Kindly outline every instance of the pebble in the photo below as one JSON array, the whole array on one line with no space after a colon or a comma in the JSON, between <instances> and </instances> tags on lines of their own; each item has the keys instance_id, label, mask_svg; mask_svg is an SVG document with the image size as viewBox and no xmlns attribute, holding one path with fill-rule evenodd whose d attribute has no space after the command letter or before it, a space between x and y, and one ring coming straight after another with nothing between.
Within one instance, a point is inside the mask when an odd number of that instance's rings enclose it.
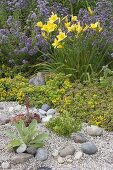
<instances>
[{"instance_id":1,"label":"pebble","mask_svg":"<svg viewBox=\"0 0 113 170\"><path fill-rule=\"evenodd\" d=\"M38 109L38 112L42 115L47 115L47 112L41 109Z\"/></svg>"},{"instance_id":2,"label":"pebble","mask_svg":"<svg viewBox=\"0 0 113 170\"><path fill-rule=\"evenodd\" d=\"M76 143L83 143L87 141L87 139L84 134L80 133L73 133L71 136L71 137L74 141Z\"/></svg>"},{"instance_id":3,"label":"pebble","mask_svg":"<svg viewBox=\"0 0 113 170\"><path fill-rule=\"evenodd\" d=\"M0 106L0 110L4 110L4 107Z\"/></svg>"},{"instance_id":4,"label":"pebble","mask_svg":"<svg viewBox=\"0 0 113 170\"><path fill-rule=\"evenodd\" d=\"M9 107L9 112L13 112L14 108L15 107Z\"/></svg>"},{"instance_id":5,"label":"pebble","mask_svg":"<svg viewBox=\"0 0 113 170\"><path fill-rule=\"evenodd\" d=\"M56 110L54 109L50 109L47 111L47 115L54 115L56 112Z\"/></svg>"},{"instance_id":6,"label":"pebble","mask_svg":"<svg viewBox=\"0 0 113 170\"><path fill-rule=\"evenodd\" d=\"M19 153L21 154L17 154L11 158L11 162L15 164L22 163L23 163L28 160L34 157L33 156L33 155L25 153Z\"/></svg>"},{"instance_id":7,"label":"pebble","mask_svg":"<svg viewBox=\"0 0 113 170\"><path fill-rule=\"evenodd\" d=\"M68 163L72 163L73 162L72 157L71 155L67 155L65 158L65 161Z\"/></svg>"},{"instance_id":8,"label":"pebble","mask_svg":"<svg viewBox=\"0 0 113 170\"><path fill-rule=\"evenodd\" d=\"M5 169L9 169L10 167L10 163L8 162L3 162L1 165L2 168Z\"/></svg>"},{"instance_id":9,"label":"pebble","mask_svg":"<svg viewBox=\"0 0 113 170\"><path fill-rule=\"evenodd\" d=\"M91 155L94 154L98 151L97 148L93 142L85 142L87 143L83 143L81 146L81 150L86 154L87 154Z\"/></svg>"},{"instance_id":10,"label":"pebble","mask_svg":"<svg viewBox=\"0 0 113 170\"><path fill-rule=\"evenodd\" d=\"M37 160L42 161L43 161L47 160L48 156L48 152L47 149L43 148L39 148L37 151L36 156L35 156Z\"/></svg>"},{"instance_id":11,"label":"pebble","mask_svg":"<svg viewBox=\"0 0 113 170\"><path fill-rule=\"evenodd\" d=\"M84 154L80 151L78 151L75 155L75 159L80 159L83 155Z\"/></svg>"},{"instance_id":12,"label":"pebble","mask_svg":"<svg viewBox=\"0 0 113 170\"><path fill-rule=\"evenodd\" d=\"M18 153L22 153L25 152L27 148L26 144L22 144L17 148L16 152Z\"/></svg>"},{"instance_id":13,"label":"pebble","mask_svg":"<svg viewBox=\"0 0 113 170\"><path fill-rule=\"evenodd\" d=\"M87 127L87 131L88 135L93 136L101 136L103 133L103 129L97 126L93 125Z\"/></svg>"},{"instance_id":14,"label":"pebble","mask_svg":"<svg viewBox=\"0 0 113 170\"><path fill-rule=\"evenodd\" d=\"M75 148L72 146L67 146L63 149L62 150L61 149L59 153L61 157L66 157L68 155L73 155L75 152Z\"/></svg>"},{"instance_id":15,"label":"pebble","mask_svg":"<svg viewBox=\"0 0 113 170\"><path fill-rule=\"evenodd\" d=\"M54 150L52 154L53 157L57 157L59 153L58 150Z\"/></svg>"},{"instance_id":16,"label":"pebble","mask_svg":"<svg viewBox=\"0 0 113 170\"><path fill-rule=\"evenodd\" d=\"M17 105L16 107L15 105L15 110L17 111L21 110L22 106L21 108L21 105Z\"/></svg>"},{"instance_id":17,"label":"pebble","mask_svg":"<svg viewBox=\"0 0 113 170\"><path fill-rule=\"evenodd\" d=\"M5 125L3 124L9 123L10 119L7 115L2 113L1 115L0 113L0 125Z\"/></svg>"},{"instance_id":18,"label":"pebble","mask_svg":"<svg viewBox=\"0 0 113 170\"><path fill-rule=\"evenodd\" d=\"M47 111L51 108L50 107L48 104L43 104L41 108L42 110Z\"/></svg>"},{"instance_id":19,"label":"pebble","mask_svg":"<svg viewBox=\"0 0 113 170\"><path fill-rule=\"evenodd\" d=\"M34 155L36 154L37 150L36 148L29 146L29 148L28 146L26 150L27 152L28 153Z\"/></svg>"},{"instance_id":20,"label":"pebble","mask_svg":"<svg viewBox=\"0 0 113 170\"><path fill-rule=\"evenodd\" d=\"M45 123L49 121L52 117L52 115L48 115L47 117L43 117L42 119L42 123Z\"/></svg>"},{"instance_id":21,"label":"pebble","mask_svg":"<svg viewBox=\"0 0 113 170\"><path fill-rule=\"evenodd\" d=\"M58 158L58 162L59 164L63 164L65 161L65 159L59 156Z\"/></svg>"}]
</instances>

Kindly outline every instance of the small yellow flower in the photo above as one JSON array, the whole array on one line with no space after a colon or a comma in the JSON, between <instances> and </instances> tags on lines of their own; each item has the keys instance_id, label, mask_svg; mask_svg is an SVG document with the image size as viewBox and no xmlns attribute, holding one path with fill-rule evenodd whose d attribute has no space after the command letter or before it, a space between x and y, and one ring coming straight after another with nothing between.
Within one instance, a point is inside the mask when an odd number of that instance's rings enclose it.
<instances>
[{"instance_id":1,"label":"small yellow flower","mask_svg":"<svg viewBox=\"0 0 113 170\"><path fill-rule=\"evenodd\" d=\"M96 22L95 24L91 23L93 24L90 24L90 28L99 32L100 32L104 29L100 26L100 22Z\"/></svg>"},{"instance_id":2,"label":"small yellow flower","mask_svg":"<svg viewBox=\"0 0 113 170\"><path fill-rule=\"evenodd\" d=\"M85 32L89 27L87 24L86 25L83 29L83 32Z\"/></svg>"},{"instance_id":3,"label":"small yellow flower","mask_svg":"<svg viewBox=\"0 0 113 170\"><path fill-rule=\"evenodd\" d=\"M65 32L60 31L59 34L60 35L57 35L58 40L59 42L65 39L67 36L65 33Z\"/></svg>"},{"instance_id":4,"label":"small yellow flower","mask_svg":"<svg viewBox=\"0 0 113 170\"><path fill-rule=\"evenodd\" d=\"M96 24L91 23L93 24L90 24L90 27L93 29L97 29L98 25L98 22L94 23Z\"/></svg>"},{"instance_id":5,"label":"small yellow flower","mask_svg":"<svg viewBox=\"0 0 113 170\"><path fill-rule=\"evenodd\" d=\"M36 25L41 28L43 27L43 23L41 21L36 24Z\"/></svg>"},{"instance_id":6,"label":"small yellow flower","mask_svg":"<svg viewBox=\"0 0 113 170\"><path fill-rule=\"evenodd\" d=\"M79 24L81 23L79 21L78 24L76 28L76 30L78 34L82 32L83 31L83 27Z\"/></svg>"},{"instance_id":7,"label":"small yellow flower","mask_svg":"<svg viewBox=\"0 0 113 170\"><path fill-rule=\"evenodd\" d=\"M59 48L63 48L63 45L60 44L56 47Z\"/></svg>"},{"instance_id":8,"label":"small yellow flower","mask_svg":"<svg viewBox=\"0 0 113 170\"><path fill-rule=\"evenodd\" d=\"M55 39L53 44L51 45L54 46L55 48L59 45L59 41L56 39Z\"/></svg>"},{"instance_id":9,"label":"small yellow flower","mask_svg":"<svg viewBox=\"0 0 113 170\"><path fill-rule=\"evenodd\" d=\"M95 14L94 13L90 7L87 7L88 11L91 16Z\"/></svg>"},{"instance_id":10,"label":"small yellow flower","mask_svg":"<svg viewBox=\"0 0 113 170\"><path fill-rule=\"evenodd\" d=\"M77 16L73 16L72 14L71 19L72 23L73 21L77 21Z\"/></svg>"},{"instance_id":11,"label":"small yellow flower","mask_svg":"<svg viewBox=\"0 0 113 170\"><path fill-rule=\"evenodd\" d=\"M53 23L59 19L57 15L57 14L52 13L51 17L49 18L49 22L52 23Z\"/></svg>"},{"instance_id":12,"label":"small yellow flower","mask_svg":"<svg viewBox=\"0 0 113 170\"><path fill-rule=\"evenodd\" d=\"M65 25L66 29L67 28L70 26L70 22L66 22Z\"/></svg>"},{"instance_id":13,"label":"small yellow flower","mask_svg":"<svg viewBox=\"0 0 113 170\"><path fill-rule=\"evenodd\" d=\"M42 35L45 39L49 38L47 37L45 32L42 32L41 36Z\"/></svg>"}]
</instances>

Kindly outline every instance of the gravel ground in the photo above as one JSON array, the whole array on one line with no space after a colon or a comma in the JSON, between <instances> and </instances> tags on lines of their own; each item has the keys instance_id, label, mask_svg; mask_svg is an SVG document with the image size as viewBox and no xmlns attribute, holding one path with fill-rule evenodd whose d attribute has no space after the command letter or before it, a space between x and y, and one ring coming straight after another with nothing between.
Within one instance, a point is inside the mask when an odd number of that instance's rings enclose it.
<instances>
[{"instance_id":1,"label":"gravel ground","mask_svg":"<svg viewBox=\"0 0 113 170\"><path fill-rule=\"evenodd\" d=\"M98 148L98 152L97 153L93 155L89 155L83 154L82 158L78 160L76 160L73 155L72 157L73 161L72 163L67 163L59 164L57 160L57 158L53 158L52 153L55 149L59 150L65 146L69 145L73 145L75 147L76 151L76 152L81 150L81 144L77 144L72 140L69 138L60 137L57 135L51 132L42 125L40 123L39 128L40 131L49 133L49 139L45 142L45 146L48 150L49 152L49 156L47 160L42 162L38 161L34 158L31 159L22 164L11 164L11 170L38 170L40 166L41 167L45 167L43 166L49 167L53 170L113 170L113 133L104 131L102 136L100 137L94 137L88 136L85 132L86 125L84 125L82 131L87 137L90 141L93 141L97 147ZM7 144L9 140L5 135L5 131L11 129L15 129L10 124L6 124L4 125L0 125L0 165L4 161L6 161L10 162L11 157L12 157L16 154L12 152L9 152L4 148L6 144ZM0 113L9 114L13 114L18 113L14 110L11 112L8 111L9 107L14 107L14 108L19 104L15 102L0 102L0 108L2 107L5 109L0 109ZM19 113L24 113L25 111L25 107L20 107L22 108L17 112ZM2 167L0 166L0 170L2 170ZM33 107L31 110L35 110Z\"/></svg>"}]
</instances>

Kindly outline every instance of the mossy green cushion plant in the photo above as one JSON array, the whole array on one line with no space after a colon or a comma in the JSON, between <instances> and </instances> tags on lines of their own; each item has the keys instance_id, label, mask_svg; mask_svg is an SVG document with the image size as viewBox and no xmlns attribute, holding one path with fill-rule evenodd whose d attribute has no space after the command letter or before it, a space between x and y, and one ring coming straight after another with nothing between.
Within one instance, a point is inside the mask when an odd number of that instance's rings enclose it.
<instances>
[{"instance_id":1,"label":"mossy green cushion plant","mask_svg":"<svg viewBox=\"0 0 113 170\"><path fill-rule=\"evenodd\" d=\"M15 123L15 126L17 131L15 132L9 132L5 133L10 137L12 138L12 139L6 147L9 149L14 149L18 148L21 144L26 144L27 146L31 146L35 148L38 148L43 147L43 142L46 138L47 140L48 135L46 134L39 134L37 128L37 122L38 121L34 120L30 123L28 127L26 127L23 120L21 120L17 123Z\"/></svg>"}]
</instances>

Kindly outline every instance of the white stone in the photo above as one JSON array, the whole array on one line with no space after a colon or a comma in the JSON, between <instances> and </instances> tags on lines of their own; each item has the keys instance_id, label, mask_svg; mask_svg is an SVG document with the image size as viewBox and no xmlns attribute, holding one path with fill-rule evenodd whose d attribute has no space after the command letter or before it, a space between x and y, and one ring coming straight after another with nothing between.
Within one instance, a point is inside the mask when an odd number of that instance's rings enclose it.
<instances>
[{"instance_id":1,"label":"white stone","mask_svg":"<svg viewBox=\"0 0 113 170\"><path fill-rule=\"evenodd\" d=\"M11 112L15 109L13 107L9 107L9 112Z\"/></svg>"},{"instance_id":2,"label":"white stone","mask_svg":"<svg viewBox=\"0 0 113 170\"><path fill-rule=\"evenodd\" d=\"M54 150L52 154L53 157L57 157L59 152L57 151L59 150Z\"/></svg>"},{"instance_id":3,"label":"white stone","mask_svg":"<svg viewBox=\"0 0 113 170\"><path fill-rule=\"evenodd\" d=\"M56 110L54 109L50 109L47 111L47 115L54 115L56 112Z\"/></svg>"},{"instance_id":4,"label":"white stone","mask_svg":"<svg viewBox=\"0 0 113 170\"><path fill-rule=\"evenodd\" d=\"M16 107L15 105L15 110L17 111L21 110L21 105L17 105Z\"/></svg>"},{"instance_id":5,"label":"white stone","mask_svg":"<svg viewBox=\"0 0 113 170\"><path fill-rule=\"evenodd\" d=\"M87 127L87 131L88 135L95 136L101 136L103 133L103 129L97 126L93 125Z\"/></svg>"},{"instance_id":6,"label":"white stone","mask_svg":"<svg viewBox=\"0 0 113 170\"><path fill-rule=\"evenodd\" d=\"M3 162L1 165L2 168L5 169L9 169L10 167L10 163L8 162Z\"/></svg>"},{"instance_id":7,"label":"white stone","mask_svg":"<svg viewBox=\"0 0 113 170\"><path fill-rule=\"evenodd\" d=\"M25 152L27 148L26 144L22 144L17 148L16 152L18 153L22 153Z\"/></svg>"},{"instance_id":8,"label":"white stone","mask_svg":"<svg viewBox=\"0 0 113 170\"><path fill-rule=\"evenodd\" d=\"M75 159L80 159L83 155L84 154L80 151L78 151L75 155Z\"/></svg>"},{"instance_id":9,"label":"white stone","mask_svg":"<svg viewBox=\"0 0 113 170\"><path fill-rule=\"evenodd\" d=\"M45 123L49 121L52 117L52 115L48 115L47 117L43 117L42 119L42 123Z\"/></svg>"},{"instance_id":10,"label":"white stone","mask_svg":"<svg viewBox=\"0 0 113 170\"><path fill-rule=\"evenodd\" d=\"M65 159L59 156L58 158L58 162L59 164L63 164L65 161Z\"/></svg>"}]
</instances>

